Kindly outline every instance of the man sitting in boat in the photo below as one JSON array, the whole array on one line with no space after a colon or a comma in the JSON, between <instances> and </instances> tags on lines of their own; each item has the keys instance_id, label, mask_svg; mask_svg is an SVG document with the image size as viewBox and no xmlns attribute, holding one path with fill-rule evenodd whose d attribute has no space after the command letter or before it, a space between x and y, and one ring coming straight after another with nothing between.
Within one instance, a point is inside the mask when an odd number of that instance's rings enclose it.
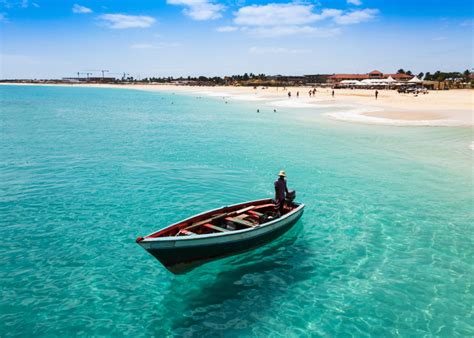
<instances>
[{"instance_id":1,"label":"man sitting in boat","mask_svg":"<svg viewBox=\"0 0 474 338\"><path fill-rule=\"evenodd\" d=\"M279 171L279 178L274 182L275 192L275 208L279 213L281 216L283 213L285 198L286 194L288 194L288 190L285 178L286 174L284 170Z\"/></svg>"}]
</instances>

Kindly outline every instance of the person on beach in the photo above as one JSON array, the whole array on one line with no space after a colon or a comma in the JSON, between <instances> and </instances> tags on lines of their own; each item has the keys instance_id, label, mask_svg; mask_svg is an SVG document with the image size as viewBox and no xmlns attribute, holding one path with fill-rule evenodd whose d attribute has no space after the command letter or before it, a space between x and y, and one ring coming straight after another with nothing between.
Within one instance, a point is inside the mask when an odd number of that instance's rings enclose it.
<instances>
[{"instance_id":1,"label":"person on beach","mask_svg":"<svg viewBox=\"0 0 474 338\"><path fill-rule=\"evenodd\" d=\"M310 98L312 95L312 91L310 89L308 93L309 95Z\"/></svg>"},{"instance_id":2,"label":"person on beach","mask_svg":"<svg viewBox=\"0 0 474 338\"><path fill-rule=\"evenodd\" d=\"M375 98L377 101L378 97L378 90L376 90L375 93Z\"/></svg>"},{"instance_id":3,"label":"person on beach","mask_svg":"<svg viewBox=\"0 0 474 338\"><path fill-rule=\"evenodd\" d=\"M299 92L298 90L296 94L297 98L299 97Z\"/></svg>"},{"instance_id":4,"label":"person on beach","mask_svg":"<svg viewBox=\"0 0 474 338\"><path fill-rule=\"evenodd\" d=\"M335 91L333 89L332 91L332 97L336 96L335 95Z\"/></svg>"},{"instance_id":5,"label":"person on beach","mask_svg":"<svg viewBox=\"0 0 474 338\"><path fill-rule=\"evenodd\" d=\"M278 175L280 177L274 182L275 192L275 209L279 212L280 216L283 213L284 205L286 194L288 194L288 190L285 178L286 174L284 170L281 170Z\"/></svg>"},{"instance_id":6,"label":"person on beach","mask_svg":"<svg viewBox=\"0 0 474 338\"><path fill-rule=\"evenodd\" d=\"M288 97L291 98L291 92L292 91L288 92Z\"/></svg>"}]
</instances>

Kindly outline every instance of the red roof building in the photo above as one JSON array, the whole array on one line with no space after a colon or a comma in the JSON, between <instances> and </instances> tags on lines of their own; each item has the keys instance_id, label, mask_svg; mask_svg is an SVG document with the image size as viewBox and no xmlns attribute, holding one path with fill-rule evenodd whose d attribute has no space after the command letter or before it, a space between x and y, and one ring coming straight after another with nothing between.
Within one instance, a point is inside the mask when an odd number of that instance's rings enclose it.
<instances>
[{"instance_id":1,"label":"red roof building","mask_svg":"<svg viewBox=\"0 0 474 338\"><path fill-rule=\"evenodd\" d=\"M414 75L400 74L384 74L377 70L371 72L366 74L335 74L328 77L328 82L333 83L337 83L343 80L358 80L360 81L366 79L382 79L386 78L391 77L395 80L400 81L406 81L412 79Z\"/></svg>"},{"instance_id":2,"label":"red roof building","mask_svg":"<svg viewBox=\"0 0 474 338\"><path fill-rule=\"evenodd\" d=\"M328 77L329 80L333 80L337 82L339 81L346 80L359 80L368 79L368 74L335 74Z\"/></svg>"},{"instance_id":3,"label":"red roof building","mask_svg":"<svg viewBox=\"0 0 474 338\"><path fill-rule=\"evenodd\" d=\"M387 78L390 76L395 80L400 81L407 81L413 78L415 76L402 73L398 73L396 74L385 74L384 77Z\"/></svg>"},{"instance_id":4,"label":"red roof building","mask_svg":"<svg viewBox=\"0 0 474 338\"><path fill-rule=\"evenodd\" d=\"M382 79L384 75L383 74L383 73L377 70L375 70L369 73L368 74L368 78L371 79Z\"/></svg>"}]
</instances>

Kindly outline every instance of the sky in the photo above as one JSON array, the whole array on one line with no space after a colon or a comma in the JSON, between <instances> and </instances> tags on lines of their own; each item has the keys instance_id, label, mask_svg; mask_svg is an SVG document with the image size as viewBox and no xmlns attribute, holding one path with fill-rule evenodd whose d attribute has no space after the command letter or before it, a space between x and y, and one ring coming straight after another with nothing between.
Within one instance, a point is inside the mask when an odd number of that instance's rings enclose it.
<instances>
[{"instance_id":1,"label":"sky","mask_svg":"<svg viewBox=\"0 0 474 338\"><path fill-rule=\"evenodd\" d=\"M472 70L474 37L473 35L474 0L319 0L314 1L264 0L109 0L104 1L84 0L0 0L0 79L30 78L45 79L77 76L77 72L101 75L100 70L108 70L108 76L122 77L123 72L137 78L171 76L219 76L248 73L289 75L347 73L366 73L376 69L386 73L396 72L400 68L414 72L455 71Z\"/></svg>"}]
</instances>

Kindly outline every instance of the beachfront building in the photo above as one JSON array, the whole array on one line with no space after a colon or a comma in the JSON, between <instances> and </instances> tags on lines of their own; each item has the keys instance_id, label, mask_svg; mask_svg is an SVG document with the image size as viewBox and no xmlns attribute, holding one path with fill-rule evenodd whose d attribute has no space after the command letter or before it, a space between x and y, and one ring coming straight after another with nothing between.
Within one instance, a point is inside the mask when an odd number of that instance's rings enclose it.
<instances>
[{"instance_id":1,"label":"beachfront building","mask_svg":"<svg viewBox=\"0 0 474 338\"><path fill-rule=\"evenodd\" d=\"M113 83L117 80L116 79L115 77L63 77L61 81L63 82L70 83Z\"/></svg>"},{"instance_id":2,"label":"beachfront building","mask_svg":"<svg viewBox=\"0 0 474 338\"><path fill-rule=\"evenodd\" d=\"M415 76L402 73L392 74L385 74L377 70L371 72L366 74L333 74L327 78L328 83L334 84L338 84L342 81L352 81L375 80L379 80L386 79L390 78L396 81L409 81Z\"/></svg>"},{"instance_id":3,"label":"beachfront building","mask_svg":"<svg viewBox=\"0 0 474 338\"><path fill-rule=\"evenodd\" d=\"M306 85L318 85L325 84L327 81L330 75L331 74L307 74L309 75L304 75L304 81Z\"/></svg>"}]
</instances>

